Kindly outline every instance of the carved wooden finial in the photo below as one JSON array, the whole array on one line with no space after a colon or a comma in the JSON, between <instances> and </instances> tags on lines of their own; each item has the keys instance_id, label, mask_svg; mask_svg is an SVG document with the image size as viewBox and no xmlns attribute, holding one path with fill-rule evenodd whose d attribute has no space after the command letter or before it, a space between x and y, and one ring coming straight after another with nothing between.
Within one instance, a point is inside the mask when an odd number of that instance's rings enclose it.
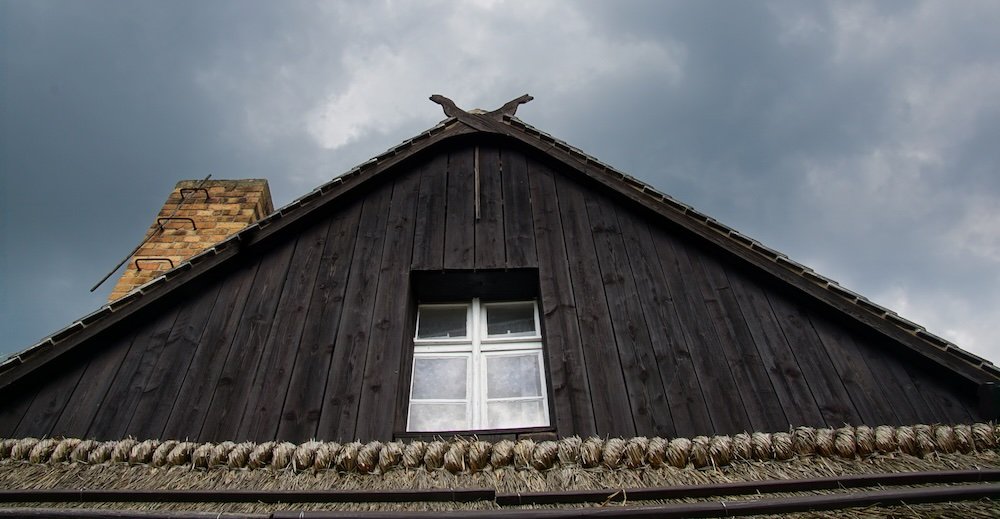
<instances>
[{"instance_id":1,"label":"carved wooden finial","mask_svg":"<svg viewBox=\"0 0 1000 519\"><path fill-rule=\"evenodd\" d=\"M444 113L447 117L457 117L461 114L465 114L466 112L458 107L451 99L439 94L430 95L430 100L442 106Z\"/></svg>"},{"instance_id":2,"label":"carved wooden finial","mask_svg":"<svg viewBox=\"0 0 1000 519\"><path fill-rule=\"evenodd\" d=\"M534 99L533 97L527 94L521 96L506 103L498 109L490 112L487 115L493 116L499 118L501 118L506 115L511 116L515 115L517 109L520 104L524 104Z\"/></svg>"},{"instance_id":3,"label":"carved wooden finial","mask_svg":"<svg viewBox=\"0 0 1000 519\"><path fill-rule=\"evenodd\" d=\"M488 113L481 110L466 111L459 108L451 99L439 94L430 95L430 100L442 106L444 113L447 117L457 117L470 114L483 115L499 120L506 116L514 116L519 105L526 103L534 99L533 97L527 94L521 96L506 103L501 107Z\"/></svg>"}]
</instances>

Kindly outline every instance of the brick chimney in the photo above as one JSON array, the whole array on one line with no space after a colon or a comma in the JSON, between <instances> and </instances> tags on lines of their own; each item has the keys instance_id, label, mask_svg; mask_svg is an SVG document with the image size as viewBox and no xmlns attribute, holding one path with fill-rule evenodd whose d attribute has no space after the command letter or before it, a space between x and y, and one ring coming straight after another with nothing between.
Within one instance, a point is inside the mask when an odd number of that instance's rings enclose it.
<instances>
[{"instance_id":1,"label":"brick chimney","mask_svg":"<svg viewBox=\"0 0 1000 519\"><path fill-rule=\"evenodd\" d=\"M109 296L109 300L116 300L194 255L207 249L250 224L274 211L267 181L262 179L241 180L187 180L178 182L146 234L147 240L128 261L125 271Z\"/></svg>"}]
</instances>

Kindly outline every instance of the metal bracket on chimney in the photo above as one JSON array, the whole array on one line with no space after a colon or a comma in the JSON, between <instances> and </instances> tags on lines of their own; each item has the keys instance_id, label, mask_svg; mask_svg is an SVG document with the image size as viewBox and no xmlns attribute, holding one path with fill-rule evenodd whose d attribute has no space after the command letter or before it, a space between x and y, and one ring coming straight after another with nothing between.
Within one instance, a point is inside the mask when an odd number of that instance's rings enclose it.
<instances>
[{"instance_id":1,"label":"metal bracket on chimney","mask_svg":"<svg viewBox=\"0 0 1000 519\"><path fill-rule=\"evenodd\" d=\"M169 263L171 269L173 269L174 265L173 261L169 258L161 257L148 257L144 258L135 258L134 263L136 269L140 271L143 270L139 265L139 262L165 262Z\"/></svg>"},{"instance_id":2,"label":"metal bracket on chimney","mask_svg":"<svg viewBox=\"0 0 1000 519\"><path fill-rule=\"evenodd\" d=\"M194 188L180 188L180 195L183 201L188 199L186 195L198 192L204 192L206 201L211 199L207 189L202 187L198 187Z\"/></svg>"},{"instance_id":3,"label":"metal bracket on chimney","mask_svg":"<svg viewBox=\"0 0 1000 519\"><path fill-rule=\"evenodd\" d=\"M193 230L197 230L195 222L192 218L184 217L162 217L157 219L158 224L162 229L164 222L179 220L186 221L191 224Z\"/></svg>"}]
</instances>

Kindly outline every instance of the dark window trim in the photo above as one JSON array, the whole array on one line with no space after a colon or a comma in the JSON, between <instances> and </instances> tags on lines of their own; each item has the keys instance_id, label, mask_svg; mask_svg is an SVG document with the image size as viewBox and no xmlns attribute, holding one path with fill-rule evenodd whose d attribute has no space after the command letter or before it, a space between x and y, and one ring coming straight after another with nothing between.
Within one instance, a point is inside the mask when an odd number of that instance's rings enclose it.
<instances>
[{"instance_id":1,"label":"dark window trim","mask_svg":"<svg viewBox=\"0 0 1000 519\"><path fill-rule=\"evenodd\" d=\"M551 379L551 362L546 337L545 317L539 287L539 273L537 268L465 270L411 270L407 301L407 318L401 360L399 384L400 389L395 412L394 438L416 439L461 436L468 437L492 435L518 435L555 433L557 429L553 389ZM419 304L460 302L477 297L494 302L533 299L538 306L540 330L543 344L542 355L545 372L545 391L548 402L549 426L507 429L407 432L406 426L413 358L413 340L416 330L416 312Z\"/></svg>"}]
</instances>

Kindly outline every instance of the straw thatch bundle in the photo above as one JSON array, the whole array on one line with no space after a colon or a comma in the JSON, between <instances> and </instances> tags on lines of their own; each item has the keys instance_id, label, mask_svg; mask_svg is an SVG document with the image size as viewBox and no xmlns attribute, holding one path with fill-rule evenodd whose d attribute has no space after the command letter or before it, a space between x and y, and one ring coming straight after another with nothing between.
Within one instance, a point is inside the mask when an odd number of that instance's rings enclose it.
<instances>
[{"instance_id":1,"label":"straw thatch bundle","mask_svg":"<svg viewBox=\"0 0 1000 519\"><path fill-rule=\"evenodd\" d=\"M535 442L530 440L487 442L458 438L447 441L378 442L337 444L333 442L279 443L203 443L130 439L104 442L74 439L0 439L0 489L141 489L372 490L484 488L506 493L608 489L609 496L619 489L826 477L838 475L1000 468L1000 428L990 424L949 426L801 428L786 432L691 438L569 439ZM61 503L57 506L113 507L134 510L196 510L210 512L263 513L278 510L406 510L497 509L494 501L467 502L331 503L262 504L255 503ZM967 502L917 506L912 509L962 517L993 516L997 507L992 503ZM894 509L853 510L849 518L889 513ZM50 503L19 503L0 506L54 505ZM690 498L661 502L695 502ZM621 506L620 498L604 505Z\"/></svg>"}]
</instances>

